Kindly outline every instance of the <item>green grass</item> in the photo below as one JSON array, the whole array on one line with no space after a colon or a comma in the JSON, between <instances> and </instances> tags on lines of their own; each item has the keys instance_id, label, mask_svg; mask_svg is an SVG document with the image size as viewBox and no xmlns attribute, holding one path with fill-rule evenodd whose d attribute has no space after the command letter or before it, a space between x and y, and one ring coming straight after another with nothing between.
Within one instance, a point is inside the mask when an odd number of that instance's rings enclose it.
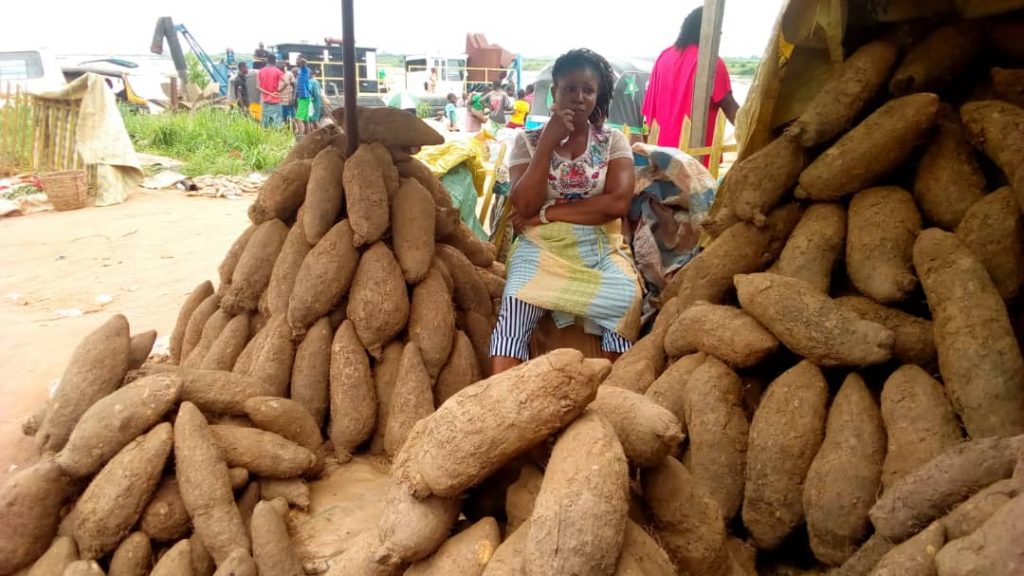
<instances>
[{"instance_id":1,"label":"green grass","mask_svg":"<svg viewBox=\"0 0 1024 576\"><path fill-rule=\"evenodd\" d=\"M185 162L180 172L190 176L204 175L242 175L251 172L270 172L278 166L293 145L293 136L290 130L264 128L257 123L239 114L214 107L205 107L193 112L169 112L161 114L140 114L121 109L127 130L137 150L171 157Z\"/></svg>"},{"instance_id":2,"label":"green grass","mask_svg":"<svg viewBox=\"0 0 1024 576\"><path fill-rule=\"evenodd\" d=\"M723 59L730 74L740 76L754 76L760 63L760 58L746 58L724 57Z\"/></svg>"}]
</instances>

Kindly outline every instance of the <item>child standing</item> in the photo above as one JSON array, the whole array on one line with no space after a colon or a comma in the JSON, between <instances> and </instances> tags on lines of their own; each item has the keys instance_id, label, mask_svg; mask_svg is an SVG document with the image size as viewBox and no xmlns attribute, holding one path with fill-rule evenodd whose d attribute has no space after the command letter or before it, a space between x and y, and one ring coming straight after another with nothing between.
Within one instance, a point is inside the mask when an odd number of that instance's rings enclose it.
<instances>
[{"instance_id":1,"label":"child standing","mask_svg":"<svg viewBox=\"0 0 1024 576\"><path fill-rule=\"evenodd\" d=\"M517 94L517 99L513 105L513 113L506 127L509 128L521 128L525 127L526 118L531 108L529 102L525 99L526 95L525 90L519 90Z\"/></svg>"},{"instance_id":2,"label":"child standing","mask_svg":"<svg viewBox=\"0 0 1024 576\"><path fill-rule=\"evenodd\" d=\"M457 98L454 93L448 93L447 98L447 103L444 110L445 124L449 131L458 131L457 120L457 109L456 104Z\"/></svg>"}]
</instances>

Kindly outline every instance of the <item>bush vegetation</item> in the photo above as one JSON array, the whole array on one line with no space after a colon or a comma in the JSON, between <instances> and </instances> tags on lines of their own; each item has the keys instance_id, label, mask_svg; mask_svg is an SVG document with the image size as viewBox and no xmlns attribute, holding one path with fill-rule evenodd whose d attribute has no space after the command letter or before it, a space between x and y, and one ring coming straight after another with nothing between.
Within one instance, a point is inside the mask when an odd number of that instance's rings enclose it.
<instances>
[{"instance_id":1,"label":"bush vegetation","mask_svg":"<svg viewBox=\"0 0 1024 576\"><path fill-rule=\"evenodd\" d=\"M211 106L207 106L191 112L168 112L160 114L140 114L122 108L126 128L137 150L171 157L185 162L180 172L190 176L206 174L217 175L240 175L255 171L268 173L279 165L293 144L293 135L289 129L269 129L238 113Z\"/></svg>"},{"instance_id":2,"label":"bush vegetation","mask_svg":"<svg viewBox=\"0 0 1024 576\"><path fill-rule=\"evenodd\" d=\"M754 76L760 63L760 58L739 58L727 57L723 59L731 75L740 76Z\"/></svg>"}]
</instances>

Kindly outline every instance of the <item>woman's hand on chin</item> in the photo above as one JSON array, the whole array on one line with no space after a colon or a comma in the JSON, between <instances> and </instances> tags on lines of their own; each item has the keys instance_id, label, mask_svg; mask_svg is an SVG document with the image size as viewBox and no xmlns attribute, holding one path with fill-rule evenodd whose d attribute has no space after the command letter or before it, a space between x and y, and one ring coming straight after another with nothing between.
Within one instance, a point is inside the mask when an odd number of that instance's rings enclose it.
<instances>
[{"instance_id":1,"label":"woman's hand on chin","mask_svg":"<svg viewBox=\"0 0 1024 576\"><path fill-rule=\"evenodd\" d=\"M571 109L563 110L559 110L556 105L552 105L552 116L544 128L542 134L542 138L550 142L552 146L556 147L562 143L574 130L575 111Z\"/></svg>"}]
</instances>

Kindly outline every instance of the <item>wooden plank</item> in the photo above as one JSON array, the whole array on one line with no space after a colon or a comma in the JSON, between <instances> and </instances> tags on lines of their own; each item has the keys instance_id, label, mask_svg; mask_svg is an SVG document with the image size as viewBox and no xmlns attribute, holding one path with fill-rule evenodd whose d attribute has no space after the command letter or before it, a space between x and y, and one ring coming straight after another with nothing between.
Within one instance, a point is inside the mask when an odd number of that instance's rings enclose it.
<instances>
[{"instance_id":1,"label":"wooden plank","mask_svg":"<svg viewBox=\"0 0 1024 576\"><path fill-rule=\"evenodd\" d=\"M31 167L32 171L39 171L42 163L42 142L43 122L42 105L37 98L33 98L32 103L33 124L32 128L32 156Z\"/></svg>"},{"instance_id":2,"label":"wooden plank","mask_svg":"<svg viewBox=\"0 0 1024 576\"><path fill-rule=\"evenodd\" d=\"M709 165L708 169L712 177L717 180L720 165L722 157L725 123L726 119L723 111L719 108L715 121L715 129L710 154Z\"/></svg>"},{"instance_id":3,"label":"wooden plank","mask_svg":"<svg viewBox=\"0 0 1024 576\"><path fill-rule=\"evenodd\" d=\"M46 162L47 170L53 171L55 164L55 151L54 147L55 141L55 108L51 105L47 105L47 132L45 136L46 156Z\"/></svg>"},{"instance_id":4,"label":"wooden plank","mask_svg":"<svg viewBox=\"0 0 1024 576\"><path fill-rule=\"evenodd\" d=\"M11 130L11 126L8 121L11 108L10 104L11 100L11 96L9 86L5 94L4 104L0 109L0 161L7 163L14 163L11 159L11 148L10 143L13 139L14 135Z\"/></svg>"},{"instance_id":5,"label":"wooden plank","mask_svg":"<svg viewBox=\"0 0 1024 576\"><path fill-rule=\"evenodd\" d=\"M55 127L54 142L54 169L57 171L63 170L63 163L64 151L66 132L65 134L66 126L64 122L65 112L65 107L62 102L55 107L54 114L54 123Z\"/></svg>"},{"instance_id":6,"label":"wooden plank","mask_svg":"<svg viewBox=\"0 0 1024 576\"><path fill-rule=\"evenodd\" d=\"M647 143L653 145L657 145L660 132L660 127L657 121L653 120L650 127L649 134L647 139Z\"/></svg>"},{"instance_id":7,"label":"wooden plank","mask_svg":"<svg viewBox=\"0 0 1024 576\"><path fill-rule=\"evenodd\" d=\"M13 93L9 82L5 91L5 104L0 113L3 118L3 125L1 129L3 132L2 155L6 162L10 164L12 168L20 168L22 152L22 143L25 139L23 132L21 106L23 106L23 95L20 89L16 89Z\"/></svg>"},{"instance_id":8,"label":"wooden plank","mask_svg":"<svg viewBox=\"0 0 1024 576\"><path fill-rule=\"evenodd\" d=\"M19 89L12 94L9 83L6 91L5 120L4 131L10 130L11 134L6 138L6 156L16 169L22 162L23 152L28 145L22 118L21 107L27 104Z\"/></svg>"},{"instance_id":9,"label":"wooden plank","mask_svg":"<svg viewBox=\"0 0 1024 576\"><path fill-rule=\"evenodd\" d=\"M62 132L64 140L62 147L62 170L71 170L73 163L73 155L74 139L70 129L70 122L73 108L69 107L64 110L62 121Z\"/></svg>"},{"instance_id":10,"label":"wooden plank","mask_svg":"<svg viewBox=\"0 0 1024 576\"><path fill-rule=\"evenodd\" d=\"M75 123L77 119L78 105L74 103L68 110L66 121L67 140L65 164L68 170L75 169L75 159L77 155L76 146L76 127Z\"/></svg>"},{"instance_id":11,"label":"wooden plank","mask_svg":"<svg viewBox=\"0 0 1024 576\"><path fill-rule=\"evenodd\" d=\"M685 150L686 153L695 157L702 157L710 154L713 148L709 146L707 147L693 148ZM725 144L720 147L720 152L734 152L738 151L738 146L735 144Z\"/></svg>"},{"instance_id":12,"label":"wooden plank","mask_svg":"<svg viewBox=\"0 0 1024 576\"><path fill-rule=\"evenodd\" d=\"M22 168L32 168L32 150L34 143L33 139L35 116L35 111L31 97L26 93L18 90L15 96L17 107L13 113L17 131L14 142L16 152L15 156Z\"/></svg>"},{"instance_id":13,"label":"wooden plank","mask_svg":"<svg viewBox=\"0 0 1024 576\"><path fill-rule=\"evenodd\" d=\"M713 88L721 31L721 24L723 20L725 0L704 0L704 4L698 58L697 73L694 81L693 100L691 109L692 127L690 141L691 147L705 146L706 129L708 125L708 111Z\"/></svg>"},{"instance_id":14,"label":"wooden plank","mask_svg":"<svg viewBox=\"0 0 1024 576\"><path fill-rule=\"evenodd\" d=\"M39 109L41 131L39 136L40 156L38 169L41 171L50 171L49 149L50 133L50 108L42 99L36 99L40 106Z\"/></svg>"},{"instance_id":15,"label":"wooden plank","mask_svg":"<svg viewBox=\"0 0 1024 576\"><path fill-rule=\"evenodd\" d=\"M77 125L79 117L79 110L77 107L72 114L70 122L70 131L72 142L72 169L79 169L82 165L81 159L77 149Z\"/></svg>"},{"instance_id":16,"label":"wooden plank","mask_svg":"<svg viewBox=\"0 0 1024 576\"><path fill-rule=\"evenodd\" d=\"M54 106L49 106L49 126L50 132L48 138L50 170L57 171L57 150L56 146L57 142L58 128L57 108Z\"/></svg>"},{"instance_id":17,"label":"wooden plank","mask_svg":"<svg viewBox=\"0 0 1024 576\"><path fill-rule=\"evenodd\" d=\"M19 141L23 138L21 125L18 117L21 95L19 90L12 93L9 82L5 91L5 105L3 111L4 121L2 131L11 133L4 135L4 155L14 168L19 164Z\"/></svg>"},{"instance_id":18,"label":"wooden plank","mask_svg":"<svg viewBox=\"0 0 1024 576\"><path fill-rule=\"evenodd\" d=\"M684 117L683 120L680 132L680 137L678 145L679 149L685 152L689 152L692 147L689 143L690 141L690 136L692 129L692 123L690 117ZM698 145L703 146L703 141Z\"/></svg>"},{"instance_id":19,"label":"wooden plank","mask_svg":"<svg viewBox=\"0 0 1024 576\"><path fill-rule=\"evenodd\" d=\"M497 172L503 164L507 149L507 143L502 143L497 154L494 164L488 169L483 186L484 199L479 218L481 226L486 226L486 222L490 211L490 207L493 199L493 189L496 182Z\"/></svg>"},{"instance_id":20,"label":"wooden plank","mask_svg":"<svg viewBox=\"0 0 1024 576\"><path fill-rule=\"evenodd\" d=\"M21 97L21 105L25 111L21 121L25 123L20 132L20 136L19 149L26 159L30 169L34 166L32 159L32 149L35 143L34 136L34 132L37 119L37 111L34 105L33 97L27 93L22 92Z\"/></svg>"},{"instance_id":21,"label":"wooden plank","mask_svg":"<svg viewBox=\"0 0 1024 576\"><path fill-rule=\"evenodd\" d=\"M56 125L54 162L55 170L64 170L64 164L66 141L66 110L64 106L57 106L55 112L55 121Z\"/></svg>"}]
</instances>

